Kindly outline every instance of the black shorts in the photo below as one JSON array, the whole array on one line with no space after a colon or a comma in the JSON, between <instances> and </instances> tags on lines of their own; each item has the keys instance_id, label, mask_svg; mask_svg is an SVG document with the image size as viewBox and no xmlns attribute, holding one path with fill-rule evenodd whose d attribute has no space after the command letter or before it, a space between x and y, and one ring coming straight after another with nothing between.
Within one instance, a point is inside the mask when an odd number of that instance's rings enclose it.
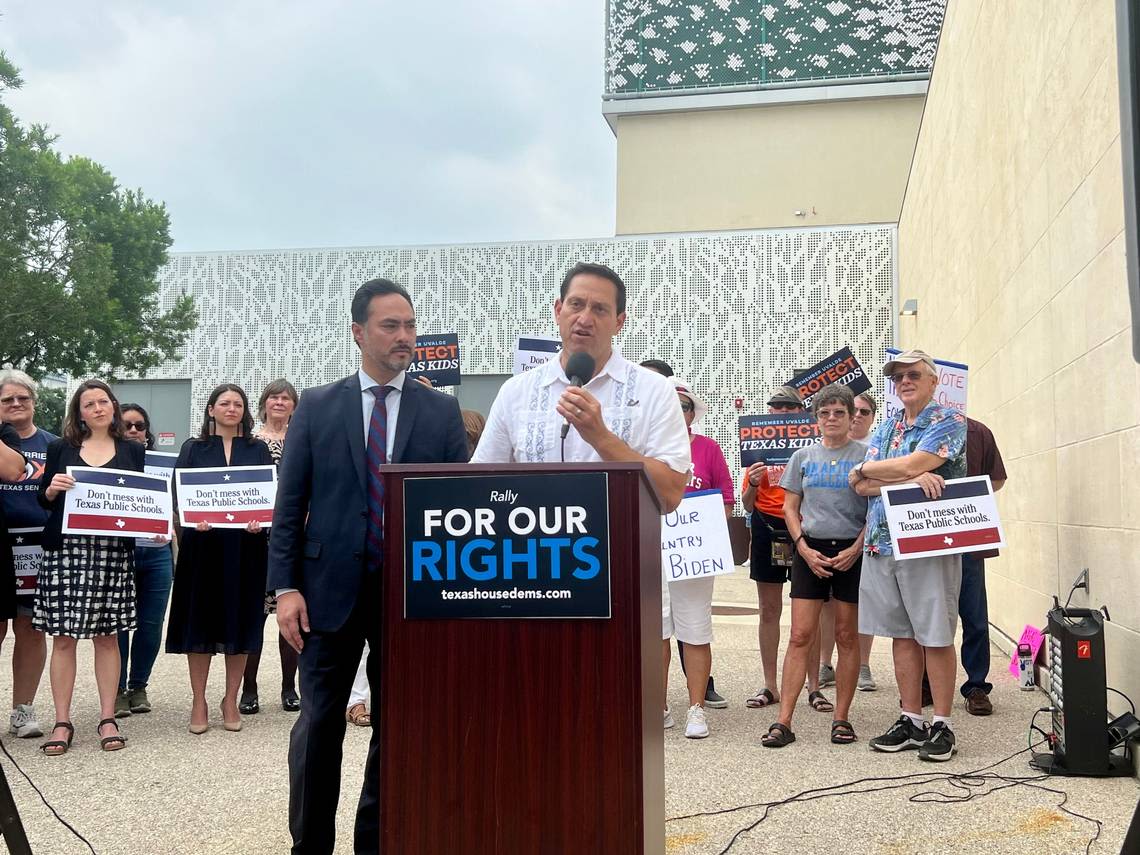
<instances>
[{"instance_id":1,"label":"black shorts","mask_svg":"<svg viewBox=\"0 0 1140 855\"><path fill-rule=\"evenodd\" d=\"M827 600L831 597L844 603L857 604L859 599L860 576L862 555L859 556L848 570L834 573L830 578L822 579L814 574L797 550L792 564L790 598ZM853 543L853 539L818 539L805 536L805 540L808 546L828 557L833 557Z\"/></svg>"},{"instance_id":2,"label":"black shorts","mask_svg":"<svg viewBox=\"0 0 1140 855\"><path fill-rule=\"evenodd\" d=\"M790 568L771 564L771 534L769 526L778 531L787 532L785 520L781 517L775 517L753 510L751 520L751 548L749 574L751 579L758 582L782 584L788 581Z\"/></svg>"}]
</instances>

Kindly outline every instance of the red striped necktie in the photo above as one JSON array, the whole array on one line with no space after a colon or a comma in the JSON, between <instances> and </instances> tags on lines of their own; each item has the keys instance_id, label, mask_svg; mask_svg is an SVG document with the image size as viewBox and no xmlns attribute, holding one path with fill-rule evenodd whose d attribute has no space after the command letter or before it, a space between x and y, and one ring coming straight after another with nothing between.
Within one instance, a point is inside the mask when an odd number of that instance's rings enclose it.
<instances>
[{"instance_id":1,"label":"red striped necktie","mask_svg":"<svg viewBox=\"0 0 1140 855\"><path fill-rule=\"evenodd\" d=\"M367 552L369 570L378 569L382 562L384 481L378 467L387 462L387 415L386 398L389 393L396 390L391 386L374 386L367 389L375 398L369 425L366 450L366 459L368 498Z\"/></svg>"}]
</instances>

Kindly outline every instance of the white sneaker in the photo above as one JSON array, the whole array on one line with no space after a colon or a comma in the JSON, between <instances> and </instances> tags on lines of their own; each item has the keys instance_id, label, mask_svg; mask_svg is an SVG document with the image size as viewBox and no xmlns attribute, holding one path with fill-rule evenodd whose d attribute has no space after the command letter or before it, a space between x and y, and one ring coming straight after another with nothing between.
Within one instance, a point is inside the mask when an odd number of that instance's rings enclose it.
<instances>
[{"instance_id":1,"label":"white sneaker","mask_svg":"<svg viewBox=\"0 0 1140 855\"><path fill-rule=\"evenodd\" d=\"M857 685L858 691L874 691L878 688L870 670L869 665L861 665Z\"/></svg>"},{"instance_id":2,"label":"white sneaker","mask_svg":"<svg viewBox=\"0 0 1140 855\"><path fill-rule=\"evenodd\" d=\"M699 705L693 705L688 710L685 737L694 739L705 738L709 736L709 729L707 723L704 709Z\"/></svg>"},{"instance_id":3,"label":"white sneaker","mask_svg":"<svg viewBox=\"0 0 1140 855\"><path fill-rule=\"evenodd\" d=\"M674 727L675 723L670 710L667 706L664 711L664 729L669 729Z\"/></svg>"},{"instance_id":4,"label":"white sneaker","mask_svg":"<svg viewBox=\"0 0 1140 855\"><path fill-rule=\"evenodd\" d=\"M42 736L43 732L35 716L32 704L19 704L11 711L9 732L20 738L33 738Z\"/></svg>"}]
</instances>

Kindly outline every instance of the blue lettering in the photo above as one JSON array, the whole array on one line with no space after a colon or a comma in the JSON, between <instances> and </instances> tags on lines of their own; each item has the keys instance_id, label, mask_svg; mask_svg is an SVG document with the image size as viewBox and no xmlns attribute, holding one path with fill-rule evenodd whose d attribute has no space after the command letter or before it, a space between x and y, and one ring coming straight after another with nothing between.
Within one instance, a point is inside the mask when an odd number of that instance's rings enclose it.
<instances>
[{"instance_id":1,"label":"blue lettering","mask_svg":"<svg viewBox=\"0 0 1140 855\"><path fill-rule=\"evenodd\" d=\"M596 577L600 571L600 560L586 550L591 547L597 547L599 543L598 538L590 536L576 539L573 544L573 554L583 565L574 570L572 574L576 579L587 580Z\"/></svg>"},{"instance_id":2,"label":"blue lettering","mask_svg":"<svg viewBox=\"0 0 1140 855\"><path fill-rule=\"evenodd\" d=\"M433 581L443 581L438 569L438 562L441 556L442 552L438 544L430 541L413 541L412 546L412 573L414 582L422 581L425 569Z\"/></svg>"},{"instance_id":3,"label":"blue lettering","mask_svg":"<svg viewBox=\"0 0 1140 855\"><path fill-rule=\"evenodd\" d=\"M484 549L493 550L495 545L493 541L485 539L476 539L468 542L462 549L460 555L461 568L467 577L476 581L487 581L495 578L497 574L497 563L493 554L482 555L481 561L484 569L480 570L471 564L471 553L477 549Z\"/></svg>"},{"instance_id":4,"label":"blue lettering","mask_svg":"<svg viewBox=\"0 0 1140 855\"><path fill-rule=\"evenodd\" d=\"M513 565L520 564L524 566L529 580L535 580L537 576L537 540L529 538L524 541L526 545L526 552L515 554L513 540L503 540L503 578L507 580L513 579Z\"/></svg>"},{"instance_id":5,"label":"blue lettering","mask_svg":"<svg viewBox=\"0 0 1140 855\"><path fill-rule=\"evenodd\" d=\"M550 575L551 579L561 579L561 552L563 548L571 546L572 540L567 537L561 537L559 538L543 538L539 540L539 545L550 550Z\"/></svg>"}]
</instances>

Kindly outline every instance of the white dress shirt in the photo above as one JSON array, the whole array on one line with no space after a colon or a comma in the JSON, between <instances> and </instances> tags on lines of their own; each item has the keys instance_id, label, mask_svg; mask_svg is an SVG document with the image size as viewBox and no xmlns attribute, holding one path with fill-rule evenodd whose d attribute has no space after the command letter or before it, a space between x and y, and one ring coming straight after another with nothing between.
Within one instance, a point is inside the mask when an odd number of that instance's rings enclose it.
<instances>
[{"instance_id":1,"label":"white dress shirt","mask_svg":"<svg viewBox=\"0 0 1140 855\"><path fill-rule=\"evenodd\" d=\"M615 351L601 370L584 387L600 402L605 426L638 454L661 461L676 472L689 473L692 467L689 437L675 388L669 379L629 362ZM507 379L495 400L471 463L562 462L560 431L564 420L555 410L556 403L570 384L557 357L539 367ZM603 460L572 426L565 442L565 462L590 462Z\"/></svg>"},{"instance_id":2,"label":"white dress shirt","mask_svg":"<svg viewBox=\"0 0 1140 855\"><path fill-rule=\"evenodd\" d=\"M393 388L385 398L387 415L386 428L386 461L391 462L397 423L403 387L406 379L406 372L402 371L386 384L381 384L371 378L362 368L357 371L361 390L361 398L364 436L366 449L372 411L375 403L375 395L369 391L374 386L387 385Z\"/></svg>"}]
</instances>

